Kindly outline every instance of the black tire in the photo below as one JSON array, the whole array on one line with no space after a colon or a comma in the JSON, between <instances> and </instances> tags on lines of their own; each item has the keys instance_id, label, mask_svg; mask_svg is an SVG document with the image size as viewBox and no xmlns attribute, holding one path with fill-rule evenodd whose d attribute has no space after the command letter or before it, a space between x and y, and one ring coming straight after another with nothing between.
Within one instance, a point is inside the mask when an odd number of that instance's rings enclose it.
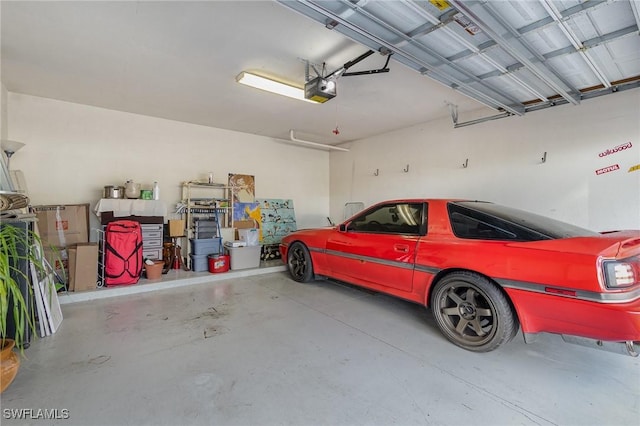
<instances>
[{"instance_id":1,"label":"black tire","mask_svg":"<svg viewBox=\"0 0 640 426\"><path fill-rule=\"evenodd\" d=\"M488 352L511 340L517 332L519 327L517 318L507 298L496 285L487 279L477 274L469 272L456 272L445 276L434 287L431 299L431 309L438 325L443 334L453 343L465 349L476 352Z\"/></svg>"},{"instance_id":2,"label":"black tire","mask_svg":"<svg viewBox=\"0 0 640 426\"><path fill-rule=\"evenodd\" d=\"M287 263L289 272L291 276L295 281L304 283L312 281L314 278L313 265L309 251L305 245L299 242L294 242L289 248L287 255Z\"/></svg>"}]
</instances>

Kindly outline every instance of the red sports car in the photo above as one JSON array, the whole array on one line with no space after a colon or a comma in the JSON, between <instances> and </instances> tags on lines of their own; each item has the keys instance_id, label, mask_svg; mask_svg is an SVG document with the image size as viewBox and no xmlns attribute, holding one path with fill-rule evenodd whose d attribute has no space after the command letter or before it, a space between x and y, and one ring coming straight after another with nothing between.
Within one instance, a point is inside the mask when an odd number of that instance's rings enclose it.
<instances>
[{"instance_id":1,"label":"red sports car","mask_svg":"<svg viewBox=\"0 0 640 426\"><path fill-rule=\"evenodd\" d=\"M336 227L296 231L282 239L280 251L293 279L300 282L307 282L317 277L327 277L395 296L430 307L443 334L456 345L475 352L490 351L511 340L521 326L526 343L542 332L560 334L568 341L636 356L640 337L640 230L598 233L537 215L487 202L433 199L408 199L382 202L362 211Z\"/></svg>"}]
</instances>

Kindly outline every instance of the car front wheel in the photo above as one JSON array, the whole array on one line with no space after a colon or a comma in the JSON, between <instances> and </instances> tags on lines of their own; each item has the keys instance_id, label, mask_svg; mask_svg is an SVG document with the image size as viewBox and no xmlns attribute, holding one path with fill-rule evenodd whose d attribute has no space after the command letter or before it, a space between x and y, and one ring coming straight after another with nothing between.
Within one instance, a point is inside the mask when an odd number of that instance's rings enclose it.
<instances>
[{"instance_id":1,"label":"car front wheel","mask_svg":"<svg viewBox=\"0 0 640 426\"><path fill-rule=\"evenodd\" d=\"M439 328L447 338L455 344L467 350L478 352L488 352L511 340L517 332L519 325L516 317L506 297L495 284L480 275L469 272L456 272L446 276L437 283L433 291L431 301L431 308Z\"/></svg>"},{"instance_id":2,"label":"car front wheel","mask_svg":"<svg viewBox=\"0 0 640 426\"><path fill-rule=\"evenodd\" d=\"M287 256L287 263L290 274L295 281L300 282L308 282L312 280L314 276L312 263L310 254L306 246L299 242L295 242L289 248Z\"/></svg>"}]
</instances>

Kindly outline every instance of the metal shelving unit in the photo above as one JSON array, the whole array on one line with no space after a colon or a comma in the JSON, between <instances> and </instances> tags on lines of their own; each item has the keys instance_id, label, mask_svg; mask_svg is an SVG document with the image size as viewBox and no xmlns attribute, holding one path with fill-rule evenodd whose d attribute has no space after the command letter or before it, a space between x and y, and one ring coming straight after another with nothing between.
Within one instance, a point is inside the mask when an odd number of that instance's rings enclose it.
<instances>
[{"instance_id":1,"label":"metal shelving unit","mask_svg":"<svg viewBox=\"0 0 640 426\"><path fill-rule=\"evenodd\" d=\"M185 220L186 231L185 236L186 240L184 245L182 254L189 267L191 268L191 245L188 240L195 237L195 219L207 219L216 221L218 231L223 227L233 227L233 207L231 187L223 184L194 181L182 182L182 203L183 205L182 216ZM221 237L218 232L217 237Z\"/></svg>"}]
</instances>

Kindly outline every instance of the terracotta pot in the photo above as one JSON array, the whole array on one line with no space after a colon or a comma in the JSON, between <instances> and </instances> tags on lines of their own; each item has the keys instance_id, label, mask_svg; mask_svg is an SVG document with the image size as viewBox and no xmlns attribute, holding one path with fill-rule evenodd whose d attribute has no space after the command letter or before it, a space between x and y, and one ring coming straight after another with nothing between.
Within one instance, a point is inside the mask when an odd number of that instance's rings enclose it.
<instances>
[{"instance_id":1,"label":"terracotta pot","mask_svg":"<svg viewBox=\"0 0 640 426\"><path fill-rule=\"evenodd\" d=\"M17 374L20 364L20 360L17 354L13 350L15 343L13 339L5 339L0 354L0 393L2 393L12 382Z\"/></svg>"},{"instance_id":2,"label":"terracotta pot","mask_svg":"<svg viewBox=\"0 0 640 426\"><path fill-rule=\"evenodd\" d=\"M159 279L161 278L164 265L164 261L156 260L153 265L147 264L145 263L144 265L146 273L147 279Z\"/></svg>"}]
</instances>

